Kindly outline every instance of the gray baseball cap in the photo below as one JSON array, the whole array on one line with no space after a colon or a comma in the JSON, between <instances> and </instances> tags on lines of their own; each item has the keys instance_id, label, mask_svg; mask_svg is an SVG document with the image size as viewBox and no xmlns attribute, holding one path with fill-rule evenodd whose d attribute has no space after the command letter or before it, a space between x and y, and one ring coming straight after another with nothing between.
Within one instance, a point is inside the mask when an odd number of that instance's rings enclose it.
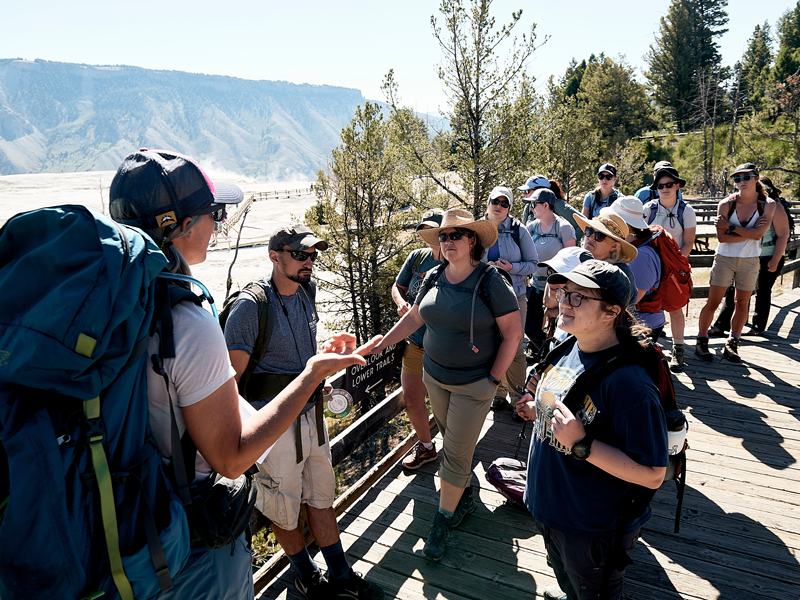
<instances>
[{"instance_id":1,"label":"gray baseball cap","mask_svg":"<svg viewBox=\"0 0 800 600\"><path fill-rule=\"evenodd\" d=\"M548 283L557 284L563 284L569 281L581 286L592 289L605 289L610 291L617 301L618 306L627 307L630 296L630 280L617 266L601 260L591 259L578 265L572 271L565 273L555 273L548 278Z\"/></svg>"},{"instance_id":2,"label":"gray baseball cap","mask_svg":"<svg viewBox=\"0 0 800 600\"><path fill-rule=\"evenodd\" d=\"M327 242L315 236L312 230L306 226L301 224L293 224L289 226L280 228L273 232L269 241L269 250L273 250L282 249L285 245L294 250L307 250L313 247L323 251L327 249L329 245Z\"/></svg>"},{"instance_id":3,"label":"gray baseball cap","mask_svg":"<svg viewBox=\"0 0 800 600\"><path fill-rule=\"evenodd\" d=\"M441 226L444 211L437 209L432 209L424 214L421 221L414 231L418 231L425 226L428 226L432 228L437 228Z\"/></svg>"}]
</instances>

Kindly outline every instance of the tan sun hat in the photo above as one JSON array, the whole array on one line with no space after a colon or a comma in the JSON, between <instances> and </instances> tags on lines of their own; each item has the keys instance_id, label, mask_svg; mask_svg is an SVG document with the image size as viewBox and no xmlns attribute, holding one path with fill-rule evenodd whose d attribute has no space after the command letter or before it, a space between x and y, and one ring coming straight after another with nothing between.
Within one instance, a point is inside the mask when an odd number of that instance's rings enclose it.
<instances>
[{"instance_id":1,"label":"tan sun hat","mask_svg":"<svg viewBox=\"0 0 800 600\"><path fill-rule=\"evenodd\" d=\"M584 215L578 214L574 215L576 222L584 232L587 226L591 227L595 230L604 234L621 244L621 251L626 263L631 261L637 257L639 251L631 244L624 240L629 234L629 229L623 218L610 207L605 207L600 210L599 215L590 221Z\"/></svg>"},{"instance_id":2,"label":"tan sun hat","mask_svg":"<svg viewBox=\"0 0 800 600\"><path fill-rule=\"evenodd\" d=\"M462 209L451 209L444 212L441 227L417 231L420 236L427 244L435 246L439 244L438 236L441 230L447 228L457 228L468 229L475 232L480 241L482 246L486 249L494 245L498 237L498 232L497 228L491 221L483 220L476 221L472 213Z\"/></svg>"}]
</instances>

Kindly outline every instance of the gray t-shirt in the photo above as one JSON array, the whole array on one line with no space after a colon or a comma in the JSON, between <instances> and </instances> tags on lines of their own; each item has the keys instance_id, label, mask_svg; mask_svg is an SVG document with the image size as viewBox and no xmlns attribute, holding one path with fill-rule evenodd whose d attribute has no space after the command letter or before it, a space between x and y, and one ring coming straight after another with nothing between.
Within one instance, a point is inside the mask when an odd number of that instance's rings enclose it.
<instances>
[{"instance_id":1,"label":"gray t-shirt","mask_svg":"<svg viewBox=\"0 0 800 600\"><path fill-rule=\"evenodd\" d=\"M575 229L565 218L555 215L555 221L551 227L544 231L539 220L535 219L526 226L536 247L539 262L543 262L551 259L563 248L565 243L575 239ZM539 281L538 289L543 290L547 275L547 267L537 267L533 274Z\"/></svg>"},{"instance_id":2,"label":"gray t-shirt","mask_svg":"<svg viewBox=\"0 0 800 600\"><path fill-rule=\"evenodd\" d=\"M271 304L273 316L273 326L270 342L263 359L254 369L254 373L298 374L304 369L307 362L317 351L317 331L318 315L313 302L301 286L293 296L281 296L280 300L267 279L258 281L265 289ZM225 338L228 350L240 350L252 355L258 332L258 312L257 305L249 296L243 295L236 303L228 318L225 328ZM313 404L308 404L302 412L309 411ZM272 398L262 398L263 405ZM281 299L286 310L285 314L281 303Z\"/></svg>"},{"instance_id":3,"label":"gray t-shirt","mask_svg":"<svg viewBox=\"0 0 800 600\"><path fill-rule=\"evenodd\" d=\"M489 306L485 303L480 291L476 297L473 326L473 343L479 352L474 352L470 347L470 321L473 291L486 265L479 265L466 279L455 285L449 283L443 271L432 287L422 286L416 299L420 315L427 327L424 338L423 368L436 380L447 385L464 385L486 378L491 368L502 339L496 318L519 310L518 302L511 286L501 274L494 272L486 273ZM425 279L432 277L430 271Z\"/></svg>"},{"instance_id":4,"label":"gray t-shirt","mask_svg":"<svg viewBox=\"0 0 800 600\"><path fill-rule=\"evenodd\" d=\"M433 252L428 248L413 250L408 256L395 281L397 285L408 288L408 300L412 305L415 301L416 297L426 273L439 264L440 262L433 258ZM426 327L424 325L409 336L409 339L418 345L422 346ZM414 265L420 256L422 259L416 267Z\"/></svg>"}]
</instances>

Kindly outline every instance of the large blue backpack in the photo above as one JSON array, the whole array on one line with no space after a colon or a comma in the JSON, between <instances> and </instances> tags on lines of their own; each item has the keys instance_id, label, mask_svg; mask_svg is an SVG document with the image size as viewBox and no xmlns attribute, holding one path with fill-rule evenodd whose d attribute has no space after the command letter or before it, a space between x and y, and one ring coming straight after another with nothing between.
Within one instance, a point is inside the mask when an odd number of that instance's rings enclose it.
<instances>
[{"instance_id":1,"label":"large blue backpack","mask_svg":"<svg viewBox=\"0 0 800 600\"><path fill-rule=\"evenodd\" d=\"M154 308L154 280L168 261L147 236L78 205L34 210L11 218L0 231L0 386L0 564L0 596L3 600L43 598L101 598L147 599L173 587L171 579L184 568L191 548L185 510L168 482L149 423L146 377L147 349Z\"/></svg>"}]
</instances>

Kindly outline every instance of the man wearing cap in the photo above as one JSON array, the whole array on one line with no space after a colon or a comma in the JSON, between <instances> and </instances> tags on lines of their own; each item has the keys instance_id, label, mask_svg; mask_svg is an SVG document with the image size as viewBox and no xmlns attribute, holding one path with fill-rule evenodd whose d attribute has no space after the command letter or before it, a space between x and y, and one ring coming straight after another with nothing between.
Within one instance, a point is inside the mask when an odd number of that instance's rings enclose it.
<instances>
[{"instance_id":1,"label":"man wearing cap","mask_svg":"<svg viewBox=\"0 0 800 600\"><path fill-rule=\"evenodd\" d=\"M534 218L533 213L533 209L531 204L533 193L539 189L547 189L553 192L556 196L556 200L554 206L554 212L559 216L567 220L574 228L577 236L576 240L578 244L581 242L582 234L575 220L575 215L581 214L576 210L567 202L563 198L563 194L555 182L550 182L544 175L533 175L528 179L524 185L517 187L518 190L523 192L523 201L525 204L525 208L523 212L522 223L527 226L528 222Z\"/></svg>"},{"instance_id":2,"label":"man wearing cap","mask_svg":"<svg viewBox=\"0 0 800 600\"><path fill-rule=\"evenodd\" d=\"M648 186L646 185L635 192L634 196L638 198L643 204L645 204L654 199L658 199L660 195L658 189L652 185ZM670 161L657 161L653 168L653 173L654 181L657 172L662 169L675 169ZM682 201L682 195L679 189L677 195L678 199Z\"/></svg>"},{"instance_id":3,"label":"man wearing cap","mask_svg":"<svg viewBox=\"0 0 800 600\"><path fill-rule=\"evenodd\" d=\"M349 566L340 541L337 521L332 507L335 493L335 477L333 472L327 431L324 419L320 385L311 396L295 422L278 440L263 463L259 463L256 478L258 497L256 506L272 523L273 532L298 573L295 586L307 598L383 598L383 590L359 577ZM269 241L269 257L273 265L272 274L258 282L268 297L272 318L272 330L263 358L254 369L247 386L248 400L256 410L267 404L302 371L308 360L316 354L318 316L314 302L315 288L311 282L313 264L319 252L328 249L328 242L316 237L306 225L295 224L275 230ZM253 298L243 293L232 308L225 327L225 339L238 382L247 367L259 333L259 306ZM298 523L301 504L305 504L308 524L328 566L327 578L319 570L307 551L302 530Z\"/></svg>"},{"instance_id":4,"label":"man wearing cap","mask_svg":"<svg viewBox=\"0 0 800 600\"><path fill-rule=\"evenodd\" d=\"M699 316L699 331L696 346L696 356L710 363L714 357L708 347L708 331L715 312L733 278L735 287L735 305L730 334L723 351L723 356L731 362L741 362L738 352L741 334L747 320L749 299L756 286L760 264L761 239L771 225L776 206L775 202L764 194L757 168L754 163L745 163L738 166L732 176L738 191L719 203L716 220L717 246L711 273L708 299Z\"/></svg>"},{"instance_id":5,"label":"man wearing cap","mask_svg":"<svg viewBox=\"0 0 800 600\"><path fill-rule=\"evenodd\" d=\"M403 357L401 376L401 382L407 415L419 438L418 442L410 453L403 459L402 464L407 469L415 470L423 465L437 460L437 452L430 434L428 411L425 402L427 390L422 379L423 340L426 327L423 325L406 339L406 346ZM427 272L440 264L440 245L436 244L423 249L414 250L409 254L392 287L392 298L397 306L397 314L401 317L411 309ZM443 211L435 209L423 215L423 220L416 228L416 232L441 226Z\"/></svg>"},{"instance_id":6,"label":"man wearing cap","mask_svg":"<svg viewBox=\"0 0 800 600\"><path fill-rule=\"evenodd\" d=\"M598 186L593 192L588 192L584 198L582 214L590 219L596 217L602 208L610 206L616 199L623 194L613 186L617 181L617 169L612 163L605 163L599 167L597 172Z\"/></svg>"}]
</instances>

